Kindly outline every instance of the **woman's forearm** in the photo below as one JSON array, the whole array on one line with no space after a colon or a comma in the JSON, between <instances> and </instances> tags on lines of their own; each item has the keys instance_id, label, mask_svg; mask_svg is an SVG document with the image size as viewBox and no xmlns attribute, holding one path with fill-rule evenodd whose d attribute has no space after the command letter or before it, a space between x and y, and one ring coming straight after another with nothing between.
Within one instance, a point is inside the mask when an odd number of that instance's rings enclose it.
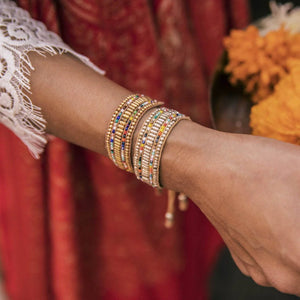
<instances>
[{"instance_id":1,"label":"woman's forearm","mask_svg":"<svg viewBox=\"0 0 300 300\"><path fill-rule=\"evenodd\" d=\"M133 93L105 77L97 73L70 55L65 54L45 58L31 52L30 56L35 69L30 76L32 94L31 99L34 104L40 107L47 122L47 132L65 140L102 154L107 155L105 147L105 137L111 117L122 100ZM189 179L187 165L181 163L194 155L193 149L200 146L195 144L196 140L194 134L199 130L207 131L202 126L190 121L181 121L173 130L168 139L163 152L161 166L161 181L164 187L179 191L184 190ZM143 117L138 124L133 141L133 148L140 128L143 122L151 112L151 109ZM202 140L205 144L204 135ZM198 138L197 143L201 143ZM186 154L190 151L190 155Z\"/></svg>"},{"instance_id":2,"label":"woman's forearm","mask_svg":"<svg viewBox=\"0 0 300 300\"><path fill-rule=\"evenodd\" d=\"M34 104L40 107L47 122L47 132L68 141L105 155L106 155L104 140L110 119L114 111L121 101L132 92L120 86L94 71L70 55L58 55L45 58L34 53L30 54L32 63L35 69L31 74L31 88L32 92L31 99Z\"/></svg>"}]
</instances>

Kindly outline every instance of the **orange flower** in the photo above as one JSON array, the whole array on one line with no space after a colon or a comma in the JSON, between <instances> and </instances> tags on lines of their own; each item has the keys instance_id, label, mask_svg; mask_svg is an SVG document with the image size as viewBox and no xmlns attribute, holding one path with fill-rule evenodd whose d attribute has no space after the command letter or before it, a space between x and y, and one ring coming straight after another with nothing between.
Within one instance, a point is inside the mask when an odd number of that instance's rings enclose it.
<instances>
[{"instance_id":1,"label":"orange flower","mask_svg":"<svg viewBox=\"0 0 300 300\"><path fill-rule=\"evenodd\" d=\"M273 138L300 145L300 59L291 59L287 61L287 67L289 71L289 74L282 78L279 83L275 87L275 92L263 101L253 106L252 109L250 119L251 119L250 124L253 130L253 134Z\"/></svg>"},{"instance_id":2,"label":"orange flower","mask_svg":"<svg viewBox=\"0 0 300 300\"><path fill-rule=\"evenodd\" d=\"M225 68L225 72L230 74L230 82L235 85L241 82L245 85L245 91L250 94L254 102L258 102L270 95L273 91L275 86L288 72L288 67L287 62L289 58L300 58L300 33L292 34L282 26L279 30L269 32L265 37L261 37L257 28L251 25L245 31L241 30L232 30L230 36L224 39L224 44L228 53L229 63Z\"/></svg>"}]
</instances>

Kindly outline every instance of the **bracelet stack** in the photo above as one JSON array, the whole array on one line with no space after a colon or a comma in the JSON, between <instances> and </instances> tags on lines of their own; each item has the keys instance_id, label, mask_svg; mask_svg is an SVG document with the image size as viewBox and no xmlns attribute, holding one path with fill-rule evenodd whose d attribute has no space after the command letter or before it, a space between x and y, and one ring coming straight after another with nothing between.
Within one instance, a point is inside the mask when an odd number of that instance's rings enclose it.
<instances>
[{"instance_id":1,"label":"bracelet stack","mask_svg":"<svg viewBox=\"0 0 300 300\"><path fill-rule=\"evenodd\" d=\"M120 168L129 172L134 172L137 178L157 189L162 189L159 173L161 157L165 143L170 133L179 121L190 118L182 114L175 110L161 107L163 103L152 99L143 95L135 94L127 97L119 106L113 114L106 136L106 149L111 160ZM169 191L168 196L168 210L165 216L166 220L166 227L172 227L174 216L174 206L176 195L174 191ZM153 108L155 108L144 122L138 134L137 142L132 154L132 141L133 135L138 123L145 113ZM186 197L182 193L179 200L179 207L186 210Z\"/></svg>"},{"instance_id":2,"label":"bracelet stack","mask_svg":"<svg viewBox=\"0 0 300 300\"><path fill-rule=\"evenodd\" d=\"M108 154L110 158L115 164L118 167L129 172L133 172L133 168L131 160L131 147L133 134L138 122L145 112L151 108L159 106L163 104L162 102L159 102L143 95L130 95L122 102L116 110L111 120L108 131L106 137L106 147Z\"/></svg>"}]
</instances>

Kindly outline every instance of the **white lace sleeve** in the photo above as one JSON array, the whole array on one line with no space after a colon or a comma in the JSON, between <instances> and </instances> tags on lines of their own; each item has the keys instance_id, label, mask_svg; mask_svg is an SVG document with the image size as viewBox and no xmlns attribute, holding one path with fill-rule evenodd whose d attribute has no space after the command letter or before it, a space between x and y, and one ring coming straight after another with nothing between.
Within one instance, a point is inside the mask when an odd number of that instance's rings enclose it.
<instances>
[{"instance_id":1,"label":"white lace sleeve","mask_svg":"<svg viewBox=\"0 0 300 300\"><path fill-rule=\"evenodd\" d=\"M45 128L46 122L42 115L40 108L32 104L31 99L26 95L30 94L30 83L29 79L30 71L34 69L27 54L31 51L37 52L41 55L49 54L54 55L69 52L99 73L103 74L104 72L91 63L89 59L75 52L62 41L59 36L52 32L48 31L42 23L32 19L26 11L16 6L16 4L8 0L0 0L0 122L12 130L26 145L35 158L39 158L47 141L45 133Z\"/></svg>"}]
</instances>

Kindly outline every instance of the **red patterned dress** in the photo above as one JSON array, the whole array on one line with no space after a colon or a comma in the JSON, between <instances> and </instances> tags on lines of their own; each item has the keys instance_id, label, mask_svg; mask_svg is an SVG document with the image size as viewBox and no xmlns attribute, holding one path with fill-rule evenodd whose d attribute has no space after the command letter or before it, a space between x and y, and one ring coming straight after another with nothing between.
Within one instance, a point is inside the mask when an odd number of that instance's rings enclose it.
<instances>
[{"instance_id":1,"label":"red patterned dress","mask_svg":"<svg viewBox=\"0 0 300 300\"><path fill-rule=\"evenodd\" d=\"M163 227L163 219L166 203L166 194L157 197L150 187L136 180L133 176L117 169L106 158L58 139L50 141L40 160L34 160L25 147L8 129L0 125L0 249L7 290L11 300L198 300L207 299L207 282L218 251L222 243L218 235L198 209L192 205L185 216L179 214L175 229L167 230ZM189 115L196 121L209 125L208 101L208 83L215 63L222 49L222 39L231 27L244 27L247 23L247 0L31 0L19 0L17 5L29 11L32 17L44 22L49 29L60 34L66 43L78 52L87 56L97 65L107 71L108 77L129 89L163 100L169 105Z\"/></svg>"}]
</instances>

